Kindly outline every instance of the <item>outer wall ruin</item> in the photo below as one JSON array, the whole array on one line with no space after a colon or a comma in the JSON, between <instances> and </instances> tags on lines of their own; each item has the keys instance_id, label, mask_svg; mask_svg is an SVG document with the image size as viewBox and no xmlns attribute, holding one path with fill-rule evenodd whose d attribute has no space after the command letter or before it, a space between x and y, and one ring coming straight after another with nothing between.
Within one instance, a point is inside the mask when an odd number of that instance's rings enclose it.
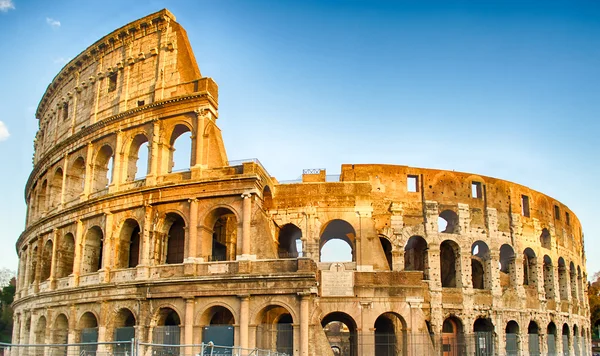
<instances>
[{"instance_id":1,"label":"outer wall ruin","mask_svg":"<svg viewBox=\"0 0 600 356\"><path fill-rule=\"evenodd\" d=\"M201 76L185 32L166 9L121 27L92 45L64 67L49 86L35 113L40 126L35 142L34 168L25 189L28 208L26 228L15 245L20 259L14 311L13 342L22 344L80 342L83 330L96 329L97 341L113 341L126 329L144 342L156 341L160 331L176 327L180 344L202 343L205 326L232 325L235 346L283 350L298 355L333 355L332 347L353 355L414 355L449 348L471 355L481 344L460 343L478 332L491 335L489 346L501 354L513 346L523 355L537 346L543 355L554 349L572 354L589 354L590 330L583 235L578 218L568 207L546 195L514 183L473 174L391 165L342 165L340 177L331 182L324 170L305 170L301 182L277 182L257 160L228 161L218 125L218 86L211 78ZM320 262L321 247L331 240L341 240L352 250L350 262ZM176 143L190 146L189 170L173 170L173 160ZM392 345L382 346L381 335L392 335Z\"/></svg>"}]
</instances>

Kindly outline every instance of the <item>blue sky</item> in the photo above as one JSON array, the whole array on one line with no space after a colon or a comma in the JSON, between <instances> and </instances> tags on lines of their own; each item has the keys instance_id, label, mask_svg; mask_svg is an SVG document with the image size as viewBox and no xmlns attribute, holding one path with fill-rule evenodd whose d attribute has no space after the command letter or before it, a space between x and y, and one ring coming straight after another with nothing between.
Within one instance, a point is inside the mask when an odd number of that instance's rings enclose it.
<instances>
[{"instance_id":1,"label":"blue sky","mask_svg":"<svg viewBox=\"0 0 600 356\"><path fill-rule=\"evenodd\" d=\"M22 191L31 169L32 143L37 127L34 111L47 85L67 61L103 36L130 21L167 7L186 29L203 76L213 77L220 86L220 124L230 159L258 157L272 175L281 180L298 178L303 168L326 168L330 174L339 173L341 163L387 163L473 172L518 182L554 197L569 206L581 220L586 238L589 276L600 269L600 245L595 242L600 232L600 220L595 216L600 195L597 185L600 124L600 2L446 1L210 1L46 1L0 0L0 157L0 187L0 238L6 247L0 251L0 267L17 268L14 244L24 226L25 206Z\"/></svg>"}]
</instances>

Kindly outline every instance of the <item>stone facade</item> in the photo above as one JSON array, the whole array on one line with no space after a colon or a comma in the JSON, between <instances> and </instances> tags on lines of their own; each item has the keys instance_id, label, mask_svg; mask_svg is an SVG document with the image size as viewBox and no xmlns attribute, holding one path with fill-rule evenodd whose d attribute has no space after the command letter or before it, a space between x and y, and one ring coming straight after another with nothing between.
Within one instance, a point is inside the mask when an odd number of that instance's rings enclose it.
<instances>
[{"instance_id":1,"label":"stone facade","mask_svg":"<svg viewBox=\"0 0 600 356\"><path fill-rule=\"evenodd\" d=\"M130 328L141 341L154 341L162 327L177 327L181 344L202 343L205 326L233 325L235 346L280 349L299 355L332 355L338 341L331 329L342 324L351 355L421 354L450 345L475 332L491 332L496 353L503 354L513 333L522 355L530 349L528 334L537 334L541 353L548 353L548 335L556 334L556 348L576 353L590 336L583 235L577 217L569 208L550 197L515 183L473 174L391 165L342 165L340 177L330 182L324 170L305 170L301 182L277 182L257 160L228 161L218 125L218 85L210 78L201 76L184 30L166 9L122 27L93 44L64 67L49 86L38 107L39 130L35 142L34 168L26 185L27 226L15 245L20 259L15 303L13 342L22 344L80 342L83 329L97 329L97 341L119 340L119 330ZM345 241L352 250L351 260L341 263L321 262L321 247L332 239ZM189 170L172 171L175 143L187 133L190 155ZM380 348L378 333L395 334L393 347ZM140 172L140 148L148 151L147 173ZM458 351L471 354L479 345L466 345ZM416 348L410 342L424 335Z\"/></svg>"}]
</instances>

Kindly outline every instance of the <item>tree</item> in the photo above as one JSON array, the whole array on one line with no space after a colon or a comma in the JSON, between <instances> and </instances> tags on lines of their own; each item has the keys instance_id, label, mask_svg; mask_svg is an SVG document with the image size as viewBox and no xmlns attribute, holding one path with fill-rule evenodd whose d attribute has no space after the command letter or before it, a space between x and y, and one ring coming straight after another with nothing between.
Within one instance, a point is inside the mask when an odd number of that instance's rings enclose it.
<instances>
[{"instance_id":1,"label":"tree","mask_svg":"<svg viewBox=\"0 0 600 356\"><path fill-rule=\"evenodd\" d=\"M16 278L13 276L9 281L8 285L4 286L0 295L0 342L10 343L11 341L13 325L13 317L12 302L13 302L16 289Z\"/></svg>"},{"instance_id":2,"label":"tree","mask_svg":"<svg viewBox=\"0 0 600 356\"><path fill-rule=\"evenodd\" d=\"M597 328L594 325L600 321L600 272L596 272L593 276L593 282L589 283L588 281L588 296L590 311L590 320L593 332L593 338L597 339L599 337Z\"/></svg>"}]
</instances>

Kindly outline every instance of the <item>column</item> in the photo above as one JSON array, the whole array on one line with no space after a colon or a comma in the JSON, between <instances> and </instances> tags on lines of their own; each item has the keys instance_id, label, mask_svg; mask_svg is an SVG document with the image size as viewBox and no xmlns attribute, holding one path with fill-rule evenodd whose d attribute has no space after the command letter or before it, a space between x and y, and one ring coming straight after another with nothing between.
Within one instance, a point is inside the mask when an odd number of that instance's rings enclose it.
<instances>
[{"instance_id":1,"label":"column","mask_svg":"<svg viewBox=\"0 0 600 356\"><path fill-rule=\"evenodd\" d=\"M151 185L155 184L155 180L159 173L160 165L161 158L159 152L160 128L160 121L157 119L153 121L152 135L149 144L151 152L150 166L149 173L146 178L146 184Z\"/></svg>"},{"instance_id":2,"label":"column","mask_svg":"<svg viewBox=\"0 0 600 356\"><path fill-rule=\"evenodd\" d=\"M239 321L240 329L240 348L249 348L249 340L248 336L249 332L249 303L250 295L243 295L238 297L241 299L240 306L240 323Z\"/></svg>"},{"instance_id":3,"label":"column","mask_svg":"<svg viewBox=\"0 0 600 356\"><path fill-rule=\"evenodd\" d=\"M93 165L94 167L93 158L93 153L94 147L92 143L88 143L87 148L86 163L85 167L86 169L85 174L85 178L84 187L82 195L82 200L86 200L91 192L92 191L93 175Z\"/></svg>"},{"instance_id":4,"label":"column","mask_svg":"<svg viewBox=\"0 0 600 356\"><path fill-rule=\"evenodd\" d=\"M113 165L112 180L109 186L109 191L114 191L118 190L121 183L123 174L122 170L123 164L123 147L122 149L123 134L121 130L116 131L116 138L115 151L113 154L114 159L113 160Z\"/></svg>"},{"instance_id":5,"label":"column","mask_svg":"<svg viewBox=\"0 0 600 356\"><path fill-rule=\"evenodd\" d=\"M198 225L198 199L189 199L190 211L190 215L189 222L190 220L189 236L186 247L185 252L185 258L186 262L194 262L197 256Z\"/></svg>"},{"instance_id":6,"label":"column","mask_svg":"<svg viewBox=\"0 0 600 356\"><path fill-rule=\"evenodd\" d=\"M238 257L238 260L246 260L255 259L251 255L251 218L252 198L252 194L249 192L245 192L247 193L242 194L243 203L242 212L242 255Z\"/></svg>"},{"instance_id":7,"label":"column","mask_svg":"<svg viewBox=\"0 0 600 356\"><path fill-rule=\"evenodd\" d=\"M500 296L502 295L502 288L500 284L500 272L498 267L499 265L499 253L495 251L489 253L489 260L485 262L487 272L485 277L493 295Z\"/></svg>"},{"instance_id":8,"label":"column","mask_svg":"<svg viewBox=\"0 0 600 356\"><path fill-rule=\"evenodd\" d=\"M204 136L203 134L205 126L205 121L208 110L206 109L195 109L196 119L196 128L194 136L195 148L194 167L199 168L203 168L204 156Z\"/></svg>"},{"instance_id":9,"label":"column","mask_svg":"<svg viewBox=\"0 0 600 356\"><path fill-rule=\"evenodd\" d=\"M370 322L372 318L369 317L370 312L369 311L372 307L372 301L361 301L360 304L361 315L360 326L360 330L357 330L357 336L362 337L362 342L358 343L357 342L359 351L357 355L373 355L375 348L375 330L372 323Z\"/></svg>"},{"instance_id":10,"label":"column","mask_svg":"<svg viewBox=\"0 0 600 356\"><path fill-rule=\"evenodd\" d=\"M67 183L68 165L68 154L65 154L64 159L63 166L63 170L62 183L60 199L59 203L59 207L62 209L64 205L65 201Z\"/></svg>"},{"instance_id":11,"label":"column","mask_svg":"<svg viewBox=\"0 0 600 356\"><path fill-rule=\"evenodd\" d=\"M195 306L195 298L190 298L185 300L186 304L185 305L185 313L184 336L184 345L192 345L193 343L194 312ZM193 355L194 350L190 347L186 347L184 350L185 355Z\"/></svg>"},{"instance_id":12,"label":"column","mask_svg":"<svg viewBox=\"0 0 600 356\"><path fill-rule=\"evenodd\" d=\"M299 293L300 297L301 297L300 310L300 356L308 356L309 352L309 328L310 320L309 309L310 293Z\"/></svg>"},{"instance_id":13,"label":"column","mask_svg":"<svg viewBox=\"0 0 600 356\"><path fill-rule=\"evenodd\" d=\"M50 276L49 281L50 281L49 285L50 289L55 289L56 287L56 272L58 260L58 255L57 253L59 241L59 233L58 229L54 229L53 236L54 236L53 241L52 252L51 265Z\"/></svg>"},{"instance_id":14,"label":"column","mask_svg":"<svg viewBox=\"0 0 600 356\"><path fill-rule=\"evenodd\" d=\"M79 278L81 271L82 248L84 240L84 228L82 220L77 220L75 242L74 260L73 271L73 280L71 284L74 286L79 286Z\"/></svg>"}]
</instances>

